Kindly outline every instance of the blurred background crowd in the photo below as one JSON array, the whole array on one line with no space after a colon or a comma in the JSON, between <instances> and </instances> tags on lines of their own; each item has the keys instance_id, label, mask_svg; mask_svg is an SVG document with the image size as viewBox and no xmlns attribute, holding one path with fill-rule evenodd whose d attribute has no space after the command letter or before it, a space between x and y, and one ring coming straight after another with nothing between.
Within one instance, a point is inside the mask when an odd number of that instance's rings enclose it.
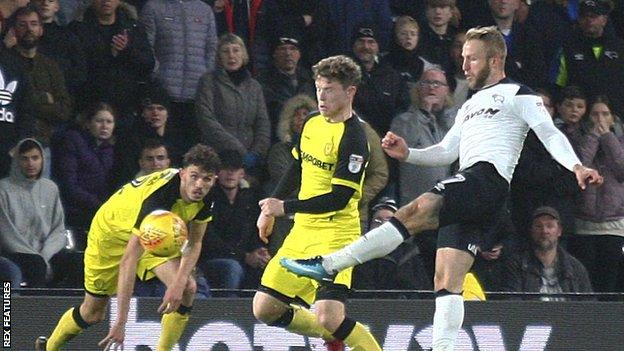
<instances>
[{"instance_id":1,"label":"blurred background crowd","mask_svg":"<svg viewBox=\"0 0 624 351\"><path fill-rule=\"evenodd\" d=\"M380 148L380 139L388 130L404 137L411 148L422 148L440 142L453 123L457 110L471 96L463 73L461 54L467 28L495 25L503 33L508 49L506 68L507 76L534 89L585 165L595 168L605 177L604 185L580 191L572 174L553 160L533 133L528 134L511 186L508 221L497 229L501 241L489 251L481 251L472 272L484 290L553 293L580 292L624 292L624 134L620 117L624 111L624 11L621 1L599 0L133 0L0 0L0 259L0 274L23 287L82 287L82 256L90 221L96 210L114 191L137 176L180 165L181 155L198 141L217 149L224 164L211 194L214 201L214 220L209 226L198 267L202 295L210 296L210 288L228 289L233 296L237 289L256 288L261 272L292 226L292 218L279 219L269 245L259 242L255 222L259 213L258 200L270 194L292 160L290 150L297 141L307 114L316 109L315 88L310 69L319 59L338 54L351 55L362 68L363 80L355 95L354 109L365 125L371 150L360 210L363 231L385 222L399 208L454 171L453 167L426 168L389 160ZM356 289L432 289L436 233L429 231L403 244L393 254L356 268ZM140 283L136 293L151 296L165 292L158 283Z\"/></svg>"}]
</instances>

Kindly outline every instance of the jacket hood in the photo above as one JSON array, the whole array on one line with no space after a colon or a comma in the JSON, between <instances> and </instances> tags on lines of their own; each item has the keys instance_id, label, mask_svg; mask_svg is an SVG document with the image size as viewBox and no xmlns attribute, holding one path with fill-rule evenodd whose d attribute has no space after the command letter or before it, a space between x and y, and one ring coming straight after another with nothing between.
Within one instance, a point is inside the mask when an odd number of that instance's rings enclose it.
<instances>
[{"instance_id":1,"label":"jacket hood","mask_svg":"<svg viewBox=\"0 0 624 351\"><path fill-rule=\"evenodd\" d=\"M43 156L44 152L43 147L40 142L35 139L31 138L26 138L19 141L15 148L15 152L12 158L10 173L9 177L15 181L20 184L33 184L41 179L42 172L44 168L45 164L44 163L45 161ZM35 180L27 179L22 172L19 165L19 154L17 151L22 144L27 141L33 141L38 147L41 152L42 156L42 165L41 170L39 174Z\"/></svg>"}]
</instances>

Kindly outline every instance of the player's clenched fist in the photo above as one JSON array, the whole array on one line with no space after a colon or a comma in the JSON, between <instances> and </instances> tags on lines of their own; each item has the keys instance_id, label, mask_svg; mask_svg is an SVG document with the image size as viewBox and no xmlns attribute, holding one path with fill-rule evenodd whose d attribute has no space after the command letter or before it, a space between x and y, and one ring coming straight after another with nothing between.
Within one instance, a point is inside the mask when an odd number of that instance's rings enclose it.
<instances>
[{"instance_id":1,"label":"player's clenched fist","mask_svg":"<svg viewBox=\"0 0 624 351\"><path fill-rule=\"evenodd\" d=\"M385 152L391 157L401 161L405 161L409 154L409 149L407 144L403 138L391 132L387 132L382 141L381 145Z\"/></svg>"}]
</instances>

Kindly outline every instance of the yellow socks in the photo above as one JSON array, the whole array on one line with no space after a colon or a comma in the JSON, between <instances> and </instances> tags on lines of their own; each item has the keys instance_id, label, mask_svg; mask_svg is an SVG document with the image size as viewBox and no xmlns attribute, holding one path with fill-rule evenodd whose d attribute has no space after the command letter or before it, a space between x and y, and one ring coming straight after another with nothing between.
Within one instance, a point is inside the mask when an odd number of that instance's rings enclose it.
<instances>
[{"instance_id":1,"label":"yellow socks","mask_svg":"<svg viewBox=\"0 0 624 351\"><path fill-rule=\"evenodd\" d=\"M79 306L74 308L71 308L63 314L54 330L48 340L46 350L49 351L57 351L68 341L83 331L88 326L79 314ZM81 328L80 324L84 324Z\"/></svg>"},{"instance_id":2,"label":"yellow socks","mask_svg":"<svg viewBox=\"0 0 624 351\"><path fill-rule=\"evenodd\" d=\"M161 325L162 327L157 350L160 351L170 351L179 340L189 320L190 316L191 307L181 305L178 310L167 314L164 314L161 320Z\"/></svg>"},{"instance_id":3,"label":"yellow socks","mask_svg":"<svg viewBox=\"0 0 624 351\"><path fill-rule=\"evenodd\" d=\"M314 337L319 337L325 340L333 340L334 338L331 333L321 326L318 322L316 315L307 309L296 305L292 305L293 313L293 317L291 322L285 328L289 331L297 334Z\"/></svg>"},{"instance_id":4,"label":"yellow socks","mask_svg":"<svg viewBox=\"0 0 624 351\"><path fill-rule=\"evenodd\" d=\"M345 320L334 334L335 337L343 340L346 345L350 347L352 351L383 351L377 342L374 337L361 323L353 321L347 318Z\"/></svg>"}]
</instances>

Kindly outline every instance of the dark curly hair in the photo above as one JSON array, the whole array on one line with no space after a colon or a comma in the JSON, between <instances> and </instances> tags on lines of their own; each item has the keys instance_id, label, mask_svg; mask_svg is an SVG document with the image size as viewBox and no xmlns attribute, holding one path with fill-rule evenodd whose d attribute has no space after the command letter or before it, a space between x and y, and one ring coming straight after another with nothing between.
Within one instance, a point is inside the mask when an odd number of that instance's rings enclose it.
<instances>
[{"instance_id":1,"label":"dark curly hair","mask_svg":"<svg viewBox=\"0 0 624 351\"><path fill-rule=\"evenodd\" d=\"M214 149L205 145L201 144L197 144L192 147L184 154L183 161L183 167L185 168L189 166L194 165L200 168L204 171L209 172L217 172L221 166L221 162L218 155Z\"/></svg>"}]
</instances>

